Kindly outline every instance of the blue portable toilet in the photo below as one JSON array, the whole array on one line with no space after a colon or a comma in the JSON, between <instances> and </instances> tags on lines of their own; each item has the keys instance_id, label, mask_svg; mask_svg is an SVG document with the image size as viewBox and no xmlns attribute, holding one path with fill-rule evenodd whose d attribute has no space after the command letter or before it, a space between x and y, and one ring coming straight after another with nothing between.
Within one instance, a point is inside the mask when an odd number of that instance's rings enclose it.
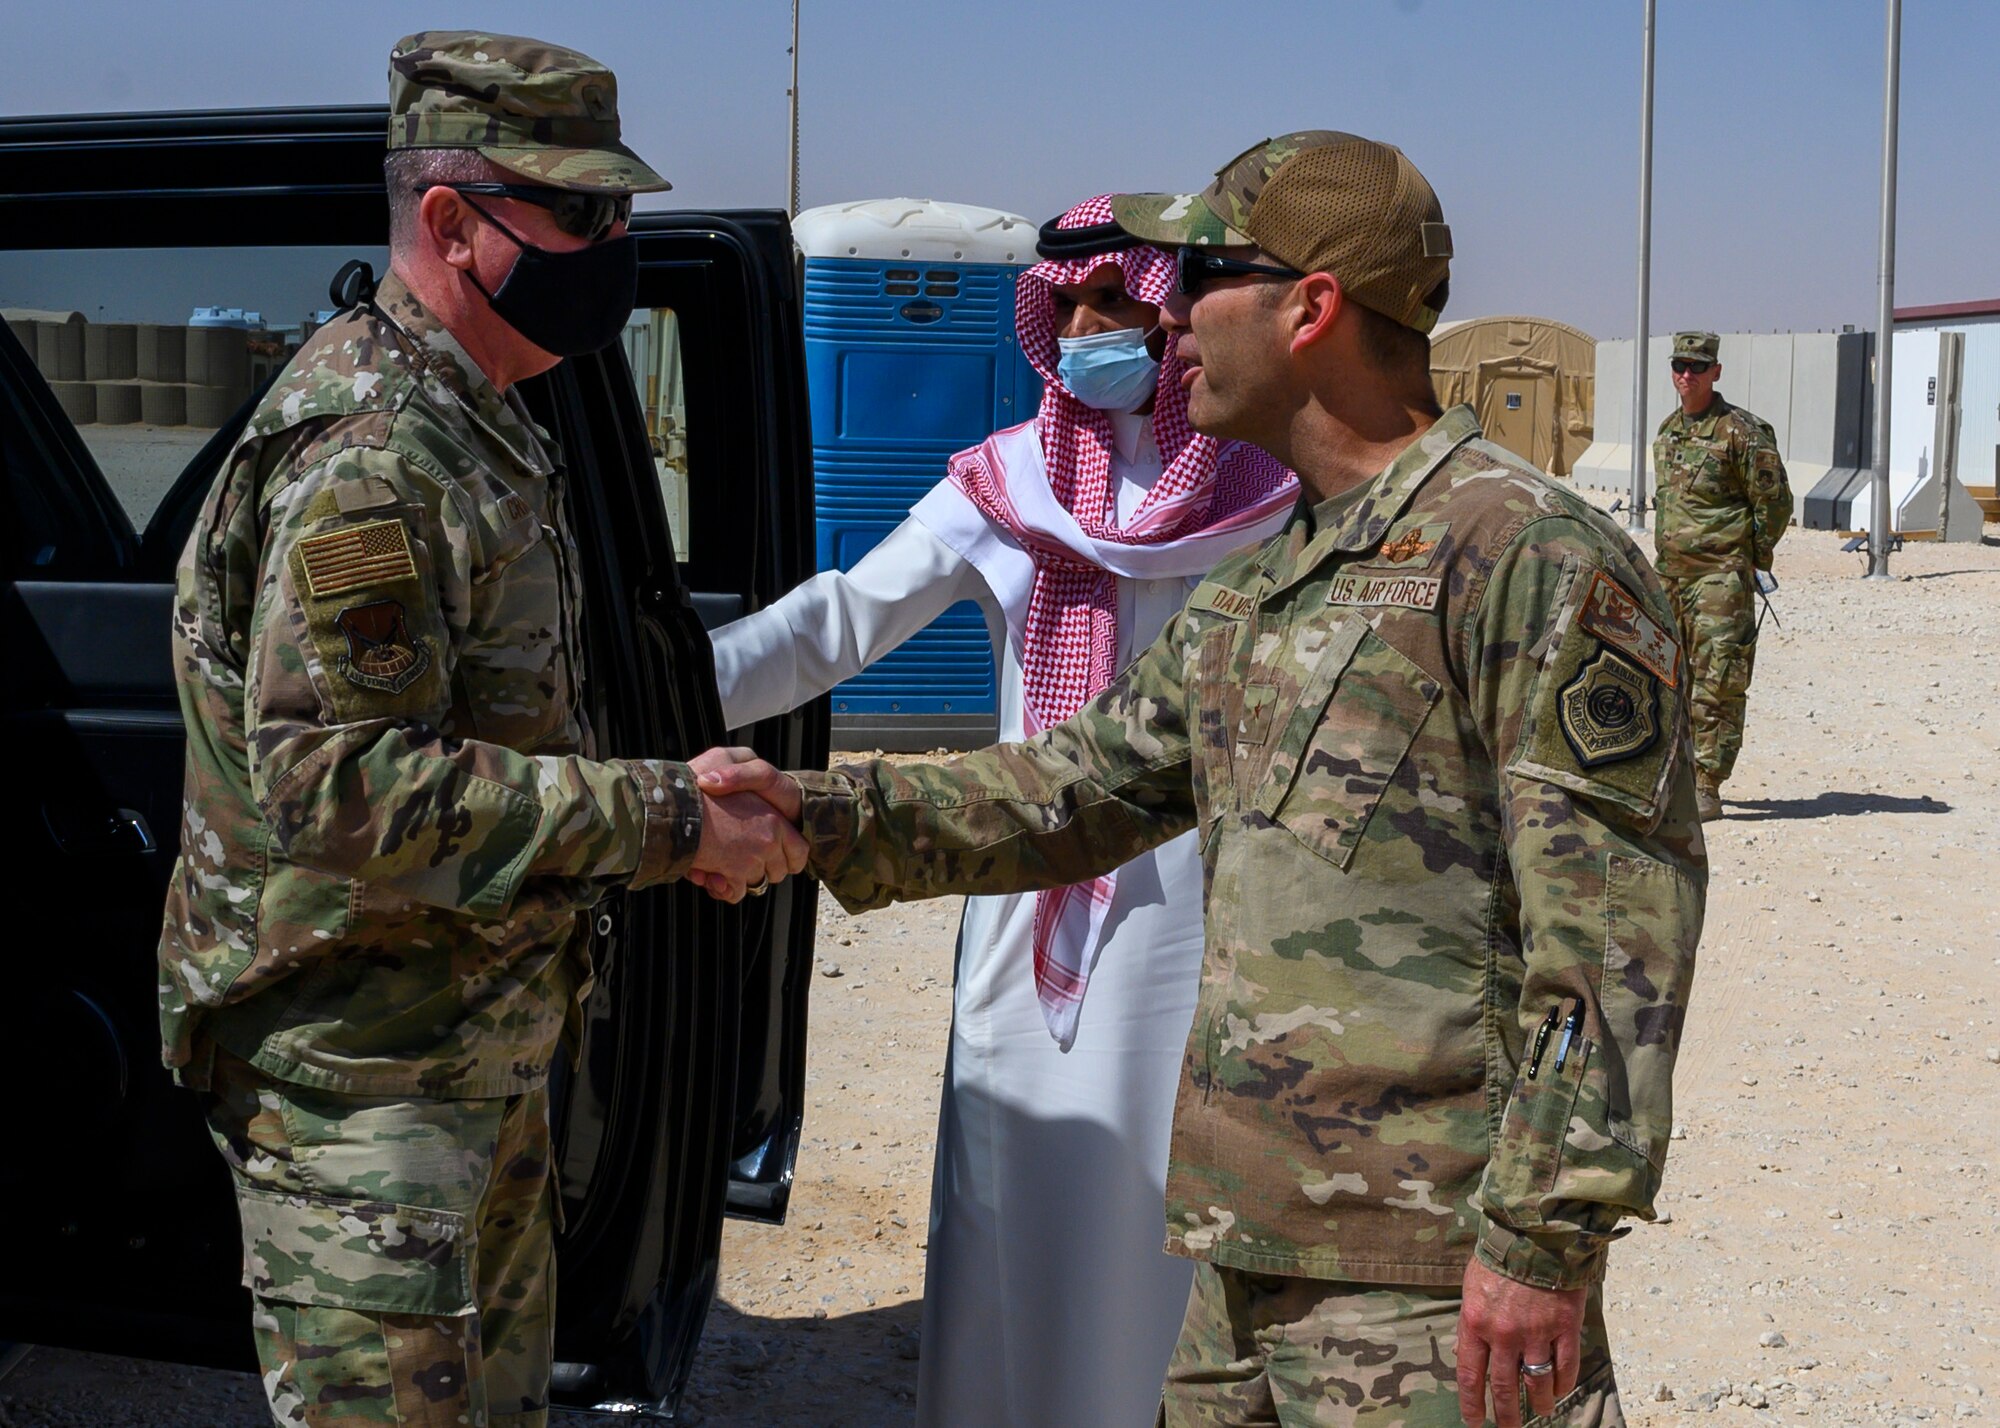
<instances>
[{"instance_id":1,"label":"blue portable toilet","mask_svg":"<svg viewBox=\"0 0 2000 1428\"><path fill-rule=\"evenodd\" d=\"M792 228L804 256L804 328L811 409L819 569L848 569L907 517L911 507L945 475L949 456L1035 414L1041 380L1021 355L1014 334L1016 277L1035 258L1036 225L997 209L901 197L824 206L799 213ZM976 605L961 601L898 650L832 691L835 748L922 749L981 746L998 731L995 674L988 631Z\"/></svg>"}]
</instances>

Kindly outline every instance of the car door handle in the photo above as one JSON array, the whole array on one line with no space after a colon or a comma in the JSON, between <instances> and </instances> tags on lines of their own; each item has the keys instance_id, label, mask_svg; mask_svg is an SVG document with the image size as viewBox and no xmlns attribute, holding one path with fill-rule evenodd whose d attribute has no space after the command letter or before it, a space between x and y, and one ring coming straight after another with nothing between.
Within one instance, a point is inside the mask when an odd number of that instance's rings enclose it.
<instances>
[{"instance_id":1,"label":"car door handle","mask_svg":"<svg viewBox=\"0 0 2000 1428\"><path fill-rule=\"evenodd\" d=\"M121 853L149 854L157 850L157 843L143 814L134 809L120 808L98 820L67 827L45 810L45 816L51 837L62 852L72 856L98 856Z\"/></svg>"}]
</instances>

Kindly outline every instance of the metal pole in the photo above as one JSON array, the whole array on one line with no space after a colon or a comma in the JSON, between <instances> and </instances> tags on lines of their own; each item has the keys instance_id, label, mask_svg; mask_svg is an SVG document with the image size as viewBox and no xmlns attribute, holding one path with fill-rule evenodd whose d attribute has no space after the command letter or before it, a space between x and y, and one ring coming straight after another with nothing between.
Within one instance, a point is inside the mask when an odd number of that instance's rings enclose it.
<instances>
[{"instance_id":1,"label":"metal pole","mask_svg":"<svg viewBox=\"0 0 2000 1428\"><path fill-rule=\"evenodd\" d=\"M1634 357L1634 389L1632 419L1632 468L1627 529L1635 533L1646 530L1648 500L1646 459L1649 446L1647 411L1653 131L1653 96L1656 0L1646 0L1644 24L1639 212L1637 321Z\"/></svg>"},{"instance_id":2,"label":"metal pole","mask_svg":"<svg viewBox=\"0 0 2000 1428\"><path fill-rule=\"evenodd\" d=\"M1887 22L1880 232L1878 266L1878 313L1875 348L1873 427L1873 497L1869 536L1869 579L1889 579L1889 549L1892 522L1890 480L1890 410L1893 327L1901 0L1887 0Z\"/></svg>"},{"instance_id":3,"label":"metal pole","mask_svg":"<svg viewBox=\"0 0 2000 1428\"><path fill-rule=\"evenodd\" d=\"M799 140L800 136L799 103L799 0L792 0L791 83L788 93L790 104L790 119L788 165L788 214L795 218L799 211Z\"/></svg>"}]
</instances>

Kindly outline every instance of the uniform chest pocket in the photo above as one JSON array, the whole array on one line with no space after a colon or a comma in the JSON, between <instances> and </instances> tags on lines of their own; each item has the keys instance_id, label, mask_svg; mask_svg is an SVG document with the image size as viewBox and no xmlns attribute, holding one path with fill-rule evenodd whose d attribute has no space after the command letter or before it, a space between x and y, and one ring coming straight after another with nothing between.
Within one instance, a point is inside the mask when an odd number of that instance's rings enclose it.
<instances>
[{"instance_id":1,"label":"uniform chest pocket","mask_svg":"<svg viewBox=\"0 0 2000 1428\"><path fill-rule=\"evenodd\" d=\"M553 539L540 524L528 520L513 528L474 581L460 667L466 698L480 737L524 748L564 726L572 701L564 645L566 636L561 573Z\"/></svg>"},{"instance_id":2,"label":"uniform chest pocket","mask_svg":"<svg viewBox=\"0 0 2000 1428\"><path fill-rule=\"evenodd\" d=\"M1382 798L1441 693L1441 687L1399 651L1377 637L1357 615L1349 637L1330 645L1279 734L1255 801L1257 812L1283 826L1320 857L1343 869L1349 865Z\"/></svg>"},{"instance_id":3,"label":"uniform chest pocket","mask_svg":"<svg viewBox=\"0 0 2000 1428\"><path fill-rule=\"evenodd\" d=\"M1710 495L1721 491L1725 483L1725 472L1729 455L1727 443L1693 441L1687 444L1684 457L1686 476L1690 486L1700 494Z\"/></svg>"},{"instance_id":4,"label":"uniform chest pocket","mask_svg":"<svg viewBox=\"0 0 2000 1428\"><path fill-rule=\"evenodd\" d=\"M1216 815L1234 807L1230 753L1233 731L1240 714L1240 686L1233 673L1239 626L1225 625L1207 630L1196 649L1193 687L1199 694L1193 737L1197 803L1203 827L1207 827Z\"/></svg>"}]
</instances>

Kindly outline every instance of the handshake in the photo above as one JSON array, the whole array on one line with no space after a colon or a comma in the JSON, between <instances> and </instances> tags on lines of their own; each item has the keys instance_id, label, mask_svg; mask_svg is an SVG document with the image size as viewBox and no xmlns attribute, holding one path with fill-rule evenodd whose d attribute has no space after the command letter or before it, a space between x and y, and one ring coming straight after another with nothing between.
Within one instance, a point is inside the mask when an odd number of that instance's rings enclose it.
<instances>
[{"instance_id":1,"label":"handshake","mask_svg":"<svg viewBox=\"0 0 2000 1428\"><path fill-rule=\"evenodd\" d=\"M685 878L720 900L735 903L747 895L761 895L772 885L806 868L808 848L799 828L802 795L795 780L744 747L718 747L705 752L690 761L703 802L702 832L696 856Z\"/></svg>"}]
</instances>

